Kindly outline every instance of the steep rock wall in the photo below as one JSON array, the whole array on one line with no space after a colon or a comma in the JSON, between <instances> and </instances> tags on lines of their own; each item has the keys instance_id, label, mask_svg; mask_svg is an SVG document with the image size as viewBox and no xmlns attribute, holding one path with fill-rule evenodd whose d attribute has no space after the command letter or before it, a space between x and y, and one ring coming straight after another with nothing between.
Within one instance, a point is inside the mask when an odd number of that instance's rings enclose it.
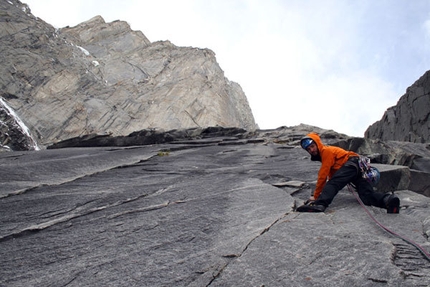
<instances>
[{"instance_id":1,"label":"steep rock wall","mask_svg":"<svg viewBox=\"0 0 430 287\"><path fill-rule=\"evenodd\" d=\"M407 89L406 94L400 98L396 106L390 107L384 114L381 120L376 122L367 129L365 133L366 138L374 139L404 141L419 143L425 143L430 141L430 123L429 119L430 113L430 71L427 71L423 76Z\"/></svg>"},{"instance_id":2,"label":"steep rock wall","mask_svg":"<svg viewBox=\"0 0 430 287\"><path fill-rule=\"evenodd\" d=\"M47 145L69 138L94 133L100 134L125 135L145 128L160 129L171 129L215 126L238 127L253 131L256 125L246 97L240 86L226 78L211 50L186 47L178 47L167 41L151 43L141 31L132 31L127 22L117 21L106 23L99 15L79 25L56 30L50 25L32 15L28 7L17 0L0 2L2 14L0 25L0 56L2 63L0 70L0 95L17 113L41 145Z\"/></svg>"}]
</instances>

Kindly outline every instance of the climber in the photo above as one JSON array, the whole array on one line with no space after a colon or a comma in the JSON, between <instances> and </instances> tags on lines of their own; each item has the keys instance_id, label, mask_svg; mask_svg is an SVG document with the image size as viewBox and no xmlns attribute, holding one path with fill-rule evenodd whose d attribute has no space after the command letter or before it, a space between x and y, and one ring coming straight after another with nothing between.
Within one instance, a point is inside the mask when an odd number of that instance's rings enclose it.
<instances>
[{"instance_id":1,"label":"climber","mask_svg":"<svg viewBox=\"0 0 430 287\"><path fill-rule=\"evenodd\" d=\"M363 177L359 165L359 155L354 152L345 150L339 147L333 146L327 146L323 144L318 134L314 133L310 133L301 140L301 145L311 156L311 161L321 161L321 166L318 173L318 177L315 190L313 194L305 204L296 209L300 212L323 212L330 204L339 191L348 184L351 183L355 186L358 194L364 204L387 209L387 213L399 213L400 199L393 194L386 194L374 191L371 183Z\"/></svg>"}]
</instances>

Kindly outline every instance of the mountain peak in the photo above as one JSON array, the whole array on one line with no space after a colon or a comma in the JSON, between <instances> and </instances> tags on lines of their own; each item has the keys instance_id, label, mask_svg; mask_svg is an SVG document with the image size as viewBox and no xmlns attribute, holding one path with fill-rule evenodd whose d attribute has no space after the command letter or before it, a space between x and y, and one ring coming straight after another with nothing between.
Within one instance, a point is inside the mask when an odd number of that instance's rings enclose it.
<instances>
[{"instance_id":1,"label":"mountain peak","mask_svg":"<svg viewBox=\"0 0 430 287\"><path fill-rule=\"evenodd\" d=\"M125 21L105 22L102 17L97 16L74 27L67 27L57 30L45 22L30 17L21 9L6 2L0 2L0 8L13 16L8 23L0 22L0 33L9 35L7 41L1 41L0 47L2 60L0 79L3 84L3 97L31 131L40 145L45 146L65 139L92 133L120 135L126 135L146 128L167 129L217 126L245 128L251 130L257 128L245 94L239 85L228 81L211 50L185 47L178 47L169 42L159 42L151 43L141 31L133 31ZM21 29L23 18L28 29Z\"/></svg>"}]
</instances>

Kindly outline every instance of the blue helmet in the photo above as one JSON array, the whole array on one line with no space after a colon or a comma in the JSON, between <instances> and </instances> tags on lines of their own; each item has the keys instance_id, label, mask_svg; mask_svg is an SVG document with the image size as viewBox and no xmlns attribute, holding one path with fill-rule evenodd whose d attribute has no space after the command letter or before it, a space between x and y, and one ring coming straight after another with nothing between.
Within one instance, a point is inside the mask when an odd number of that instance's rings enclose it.
<instances>
[{"instance_id":1,"label":"blue helmet","mask_svg":"<svg viewBox=\"0 0 430 287\"><path fill-rule=\"evenodd\" d=\"M308 138L303 138L300 143L302 148L306 150L314 141L310 138L306 137Z\"/></svg>"}]
</instances>

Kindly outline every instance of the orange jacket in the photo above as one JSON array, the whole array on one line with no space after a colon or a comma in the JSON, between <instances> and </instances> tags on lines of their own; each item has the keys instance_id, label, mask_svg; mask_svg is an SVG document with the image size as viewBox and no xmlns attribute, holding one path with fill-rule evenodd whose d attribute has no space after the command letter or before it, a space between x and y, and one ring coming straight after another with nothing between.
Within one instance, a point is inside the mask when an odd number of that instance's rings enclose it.
<instances>
[{"instance_id":1,"label":"orange jacket","mask_svg":"<svg viewBox=\"0 0 430 287\"><path fill-rule=\"evenodd\" d=\"M317 199L321 193L323 188L328 180L331 179L335 172L342 166L347 162L350 157L359 156L354 152L345 150L339 147L333 146L327 146L323 144L318 134L314 133L311 133L306 136L310 138L316 143L319 151L320 158L311 160L320 160L322 164L319 170L317 182L314 194L315 199Z\"/></svg>"}]
</instances>

